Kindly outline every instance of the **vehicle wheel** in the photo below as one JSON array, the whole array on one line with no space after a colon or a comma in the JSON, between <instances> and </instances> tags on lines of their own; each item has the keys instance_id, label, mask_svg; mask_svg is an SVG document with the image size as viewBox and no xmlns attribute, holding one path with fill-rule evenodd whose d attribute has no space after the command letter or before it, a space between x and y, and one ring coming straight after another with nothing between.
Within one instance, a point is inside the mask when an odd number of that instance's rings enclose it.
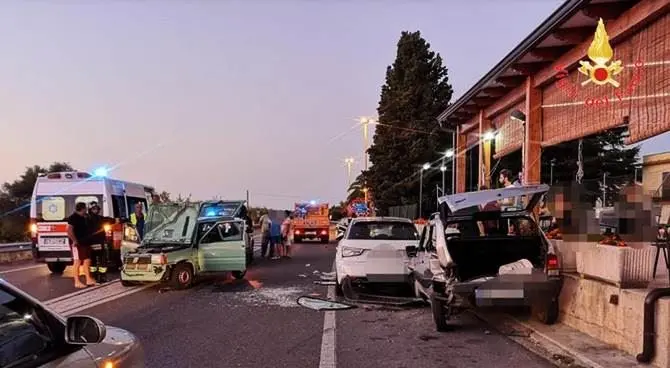
<instances>
[{"instance_id":1,"label":"vehicle wheel","mask_svg":"<svg viewBox=\"0 0 670 368\"><path fill-rule=\"evenodd\" d=\"M247 250L245 257L245 262L247 267L251 265L253 262L253 248L250 252L250 250Z\"/></svg>"},{"instance_id":2,"label":"vehicle wheel","mask_svg":"<svg viewBox=\"0 0 670 368\"><path fill-rule=\"evenodd\" d=\"M173 268L171 273L170 284L172 288L177 289L186 289L192 286L193 282L193 269L191 265L186 263L179 263Z\"/></svg>"},{"instance_id":3,"label":"vehicle wheel","mask_svg":"<svg viewBox=\"0 0 670 368\"><path fill-rule=\"evenodd\" d=\"M138 283L133 281L125 280L122 279L121 282L122 286L126 287L130 287L137 286L138 284Z\"/></svg>"},{"instance_id":4,"label":"vehicle wheel","mask_svg":"<svg viewBox=\"0 0 670 368\"><path fill-rule=\"evenodd\" d=\"M294 237L294 243L302 243L302 238L300 237Z\"/></svg>"},{"instance_id":5,"label":"vehicle wheel","mask_svg":"<svg viewBox=\"0 0 670 368\"><path fill-rule=\"evenodd\" d=\"M343 291L342 286L337 280L338 280L338 276L336 274L335 280L336 284L335 285L335 290L336 296L341 297L345 296Z\"/></svg>"},{"instance_id":6,"label":"vehicle wheel","mask_svg":"<svg viewBox=\"0 0 670 368\"><path fill-rule=\"evenodd\" d=\"M555 300L546 305L542 308L538 308L536 314L539 320L543 323L547 325L552 325L556 323L559 317L560 312L558 300Z\"/></svg>"},{"instance_id":7,"label":"vehicle wheel","mask_svg":"<svg viewBox=\"0 0 670 368\"><path fill-rule=\"evenodd\" d=\"M246 274L247 271L245 270L243 271L232 271L231 273L235 279L239 280L244 278Z\"/></svg>"},{"instance_id":8,"label":"vehicle wheel","mask_svg":"<svg viewBox=\"0 0 670 368\"><path fill-rule=\"evenodd\" d=\"M327 244L329 242L329 238L328 237L324 237L322 238L321 239L321 243Z\"/></svg>"},{"instance_id":9,"label":"vehicle wheel","mask_svg":"<svg viewBox=\"0 0 670 368\"><path fill-rule=\"evenodd\" d=\"M447 321L447 312L445 309L444 301L439 300L433 296L431 296L430 302L433 318L436 328L437 332L445 332L449 330L449 327Z\"/></svg>"},{"instance_id":10,"label":"vehicle wheel","mask_svg":"<svg viewBox=\"0 0 670 368\"><path fill-rule=\"evenodd\" d=\"M59 275L63 273L67 265L64 263L47 263L47 266L50 272L54 274L59 274Z\"/></svg>"}]
</instances>

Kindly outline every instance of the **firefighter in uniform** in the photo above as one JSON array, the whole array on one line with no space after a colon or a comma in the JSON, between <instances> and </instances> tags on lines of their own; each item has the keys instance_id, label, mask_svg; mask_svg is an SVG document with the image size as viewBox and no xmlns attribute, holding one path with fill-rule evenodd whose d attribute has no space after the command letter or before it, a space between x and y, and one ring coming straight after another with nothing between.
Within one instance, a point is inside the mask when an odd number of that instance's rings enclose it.
<instances>
[{"instance_id":1,"label":"firefighter in uniform","mask_svg":"<svg viewBox=\"0 0 670 368\"><path fill-rule=\"evenodd\" d=\"M88 227L90 232L91 256L91 261L90 272L92 277L99 283L103 283L107 281L107 272L110 260L110 244L107 244L107 236L105 226L110 226L115 223L115 219L104 217L100 214L100 208L97 202L91 202L89 206Z\"/></svg>"}]
</instances>

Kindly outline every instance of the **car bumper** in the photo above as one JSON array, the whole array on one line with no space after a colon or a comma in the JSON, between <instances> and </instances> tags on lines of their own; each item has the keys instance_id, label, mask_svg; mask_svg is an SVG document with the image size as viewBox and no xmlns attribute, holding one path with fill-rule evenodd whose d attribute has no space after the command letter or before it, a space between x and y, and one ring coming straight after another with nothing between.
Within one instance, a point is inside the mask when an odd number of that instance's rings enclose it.
<instances>
[{"instance_id":1,"label":"car bumper","mask_svg":"<svg viewBox=\"0 0 670 368\"><path fill-rule=\"evenodd\" d=\"M337 277L340 284L345 277L349 277L355 283L406 283L409 278L409 270L403 260L357 260L356 257L346 257L342 258L338 258L336 264Z\"/></svg>"},{"instance_id":2,"label":"car bumper","mask_svg":"<svg viewBox=\"0 0 670 368\"><path fill-rule=\"evenodd\" d=\"M520 307L531 306L543 303L548 303L557 299L562 287L562 277L549 277L545 275L530 275L526 276L512 275L504 277L497 277L489 280L460 283L454 286L453 293L463 302L475 307ZM437 299L447 299L443 293L436 293Z\"/></svg>"},{"instance_id":3,"label":"car bumper","mask_svg":"<svg viewBox=\"0 0 670 368\"><path fill-rule=\"evenodd\" d=\"M124 264L121 273L121 279L125 281L144 282L158 282L163 281L168 274L168 268L166 265L152 264L140 265Z\"/></svg>"}]
</instances>

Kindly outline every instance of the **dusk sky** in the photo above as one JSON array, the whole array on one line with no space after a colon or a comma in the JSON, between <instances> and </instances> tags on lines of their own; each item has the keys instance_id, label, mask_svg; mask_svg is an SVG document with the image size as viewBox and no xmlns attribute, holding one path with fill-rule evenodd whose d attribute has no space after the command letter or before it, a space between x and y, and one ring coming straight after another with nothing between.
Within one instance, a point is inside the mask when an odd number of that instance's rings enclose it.
<instances>
[{"instance_id":1,"label":"dusk sky","mask_svg":"<svg viewBox=\"0 0 670 368\"><path fill-rule=\"evenodd\" d=\"M345 156L357 158L356 171L361 169L363 142L361 130L351 130L358 115L375 115L386 67L393 62L401 30L419 31L444 58L455 93L454 99L461 95L560 5L560 0L338 1L223 1L13 1L0 1L0 133L0 182L14 180L27 166L65 160L83 171L102 165L117 166L112 176L154 186L158 189L206 200L218 195L230 199L244 198L247 188L251 194L251 205L289 208L295 200L324 200L334 204L346 196ZM661 151L668 138L660 137L643 144L643 154Z\"/></svg>"}]
</instances>

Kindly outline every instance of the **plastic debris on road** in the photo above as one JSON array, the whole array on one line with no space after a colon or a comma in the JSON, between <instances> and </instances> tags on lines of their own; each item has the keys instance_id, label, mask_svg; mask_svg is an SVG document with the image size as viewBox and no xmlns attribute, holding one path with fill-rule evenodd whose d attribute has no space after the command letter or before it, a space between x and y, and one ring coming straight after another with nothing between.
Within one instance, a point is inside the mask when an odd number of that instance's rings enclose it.
<instances>
[{"instance_id":1,"label":"plastic debris on road","mask_svg":"<svg viewBox=\"0 0 670 368\"><path fill-rule=\"evenodd\" d=\"M330 286L331 285L336 285L336 281L331 281L318 280L314 281L314 284Z\"/></svg>"},{"instance_id":2,"label":"plastic debris on road","mask_svg":"<svg viewBox=\"0 0 670 368\"><path fill-rule=\"evenodd\" d=\"M265 287L265 288L242 292L234 294L234 298L242 301L249 305L256 306L271 306L288 307L292 308L297 307L301 307L296 303L296 299L300 296L305 294L305 289L298 287L291 287L277 288Z\"/></svg>"},{"instance_id":3,"label":"plastic debris on road","mask_svg":"<svg viewBox=\"0 0 670 368\"><path fill-rule=\"evenodd\" d=\"M298 277L305 278L308 276L304 274L298 274Z\"/></svg>"}]
</instances>

